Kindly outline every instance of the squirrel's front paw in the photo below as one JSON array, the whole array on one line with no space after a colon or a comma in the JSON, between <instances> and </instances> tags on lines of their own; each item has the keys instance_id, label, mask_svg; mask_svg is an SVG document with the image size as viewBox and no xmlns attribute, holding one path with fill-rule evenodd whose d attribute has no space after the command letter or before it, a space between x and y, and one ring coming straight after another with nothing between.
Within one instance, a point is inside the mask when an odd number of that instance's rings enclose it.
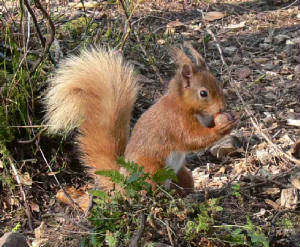
<instances>
[{"instance_id":1,"label":"squirrel's front paw","mask_svg":"<svg viewBox=\"0 0 300 247\"><path fill-rule=\"evenodd\" d=\"M235 115L229 113L223 112L221 113L217 113L214 117L214 119L215 127L220 135L224 135L229 134L232 129L236 126L239 120L239 118L237 114Z\"/></svg>"}]
</instances>

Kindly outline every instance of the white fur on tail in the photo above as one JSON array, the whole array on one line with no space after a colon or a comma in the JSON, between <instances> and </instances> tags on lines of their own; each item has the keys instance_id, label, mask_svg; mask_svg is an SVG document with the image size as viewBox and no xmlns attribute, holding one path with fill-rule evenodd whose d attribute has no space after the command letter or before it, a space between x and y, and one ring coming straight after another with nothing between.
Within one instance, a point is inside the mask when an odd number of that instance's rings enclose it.
<instances>
[{"instance_id":1,"label":"white fur on tail","mask_svg":"<svg viewBox=\"0 0 300 247\"><path fill-rule=\"evenodd\" d=\"M84 50L79 56L72 56L62 61L53 78L49 80L50 87L44 99L46 110L45 120L49 126L49 131L54 133L59 132L68 132L81 124L86 118L86 112L93 110L88 108L97 108L102 110L100 112L95 111L95 114L99 114L99 118L103 115L105 119L101 119L101 127L105 128L114 123L116 117L122 109L117 109L121 106L132 105L135 100L137 88L132 66L123 61L122 56L113 51L106 51L100 47L88 50ZM94 105L89 103L94 101Z\"/></svg>"}]
</instances>

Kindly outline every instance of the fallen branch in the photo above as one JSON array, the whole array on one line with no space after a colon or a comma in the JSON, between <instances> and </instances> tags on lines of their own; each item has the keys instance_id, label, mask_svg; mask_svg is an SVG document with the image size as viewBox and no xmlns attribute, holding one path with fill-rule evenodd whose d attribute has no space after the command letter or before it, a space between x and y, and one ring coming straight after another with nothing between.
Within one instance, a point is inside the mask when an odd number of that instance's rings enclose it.
<instances>
[{"instance_id":1,"label":"fallen branch","mask_svg":"<svg viewBox=\"0 0 300 247\"><path fill-rule=\"evenodd\" d=\"M145 215L142 213L140 216L140 223L139 228L130 242L129 247L139 247L141 246L140 241L141 238L145 227L145 223L146 219Z\"/></svg>"},{"instance_id":2,"label":"fallen branch","mask_svg":"<svg viewBox=\"0 0 300 247\"><path fill-rule=\"evenodd\" d=\"M19 140L18 143L24 144L28 144L32 143L37 139L38 139L43 132L47 130L47 127L44 128L37 133L32 139L28 140Z\"/></svg>"},{"instance_id":3,"label":"fallen branch","mask_svg":"<svg viewBox=\"0 0 300 247\"><path fill-rule=\"evenodd\" d=\"M35 15L28 1L29 0L24 0L24 3L33 20L34 25L37 32L39 38L43 47L45 47L45 39L41 33L40 27L39 26Z\"/></svg>"},{"instance_id":4,"label":"fallen branch","mask_svg":"<svg viewBox=\"0 0 300 247\"><path fill-rule=\"evenodd\" d=\"M35 15L28 1L29 0L25 0L24 3L30 14L33 20L34 25L36 29L43 48L43 52L42 54L37 61L33 66L30 72L30 75L33 75L40 64L42 63L48 53L50 59L52 63L56 63L55 62L51 57L49 53L49 50L54 40L55 34L55 28L54 24L46 10L44 9L39 0L34 0L34 3L37 9L39 9L47 20L50 28L50 35L49 39L45 39L42 34Z\"/></svg>"},{"instance_id":5,"label":"fallen branch","mask_svg":"<svg viewBox=\"0 0 300 247\"><path fill-rule=\"evenodd\" d=\"M80 211L81 210L79 205L75 202L67 192L60 183L52 169L47 160L41 148L40 147L39 145L38 148L47 166L53 175L56 181L60 188L64 193L65 195L71 203L74 208Z\"/></svg>"},{"instance_id":6,"label":"fallen branch","mask_svg":"<svg viewBox=\"0 0 300 247\"><path fill-rule=\"evenodd\" d=\"M268 144L274 148L276 152L277 152L284 158L295 163L296 165L300 166L300 160L297 159L286 153L277 145L273 142L271 138L268 134L264 132L258 124L258 120L255 117L249 110L243 98L239 92L239 90L236 85L236 83L234 83L230 73L228 73L230 78L231 78L230 83L231 86L234 90L241 102L244 107L245 111L254 127L259 133L268 143ZM223 65L227 67L228 69L228 66L224 58L222 50L220 45L216 37L212 31L208 28L206 30L212 37L216 43L218 48ZM202 16L204 16L202 11L201 10Z\"/></svg>"},{"instance_id":7,"label":"fallen branch","mask_svg":"<svg viewBox=\"0 0 300 247\"><path fill-rule=\"evenodd\" d=\"M160 75L159 72L158 68L154 65L155 64L150 63L151 68L153 69L161 84L162 85L164 85L164 81ZM140 48L144 54L147 59L148 55L148 54L146 50L142 45L141 41L137 33L134 32L135 35L138 42Z\"/></svg>"},{"instance_id":8,"label":"fallen branch","mask_svg":"<svg viewBox=\"0 0 300 247\"><path fill-rule=\"evenodd\" d=\"M221 58L221 60L224 66L228 67L228 66L224 58L223 53L223 52L220 45L218 41L213 33L210 28L206 28L207 33L213 38L215 42Z\"/></svg>"},{"instance_id":9,"label":"fallen branch","mask_svg":"<svg viewBox=\"0 0 300 247\"><path fill-rule=\"evenodd\" d=\"M27 216L28 220L28 224L30 229L33 230L32 217L31 210L26 198L26 195L22 185L21 180L14 164L14 160L13 159L9 154L8 157L7 157L14 173L16 178L16 180L19 186L20 192L22 196L22 198L24 202L25 208L25 212Z\"/></svg>"},{"instance_id":10,"label":"fallen branch","mask_svg":"<svg viewBox=\"0 0 300 247\"><path fill-rule=\"evenodd\" d=\"M122 41L120 46L120 50L122 51L126 42L127 41L132 29L132 25L131 21L133 14L139 3L140 2L136 2L136 4L130 14L128 14L128 12L124 2L124 0L121 0L119 1L125 15L126 19L124 27L124 32L121 39Z\"/></svg>"}]
</instances>

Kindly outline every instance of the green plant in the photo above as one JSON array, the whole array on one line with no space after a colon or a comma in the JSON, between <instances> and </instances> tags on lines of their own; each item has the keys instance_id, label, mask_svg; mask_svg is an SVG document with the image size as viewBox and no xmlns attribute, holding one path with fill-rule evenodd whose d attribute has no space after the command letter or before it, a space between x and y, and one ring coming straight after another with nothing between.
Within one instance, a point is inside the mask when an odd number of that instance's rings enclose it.
<instances>
[{"instance_id":1,"label":"green plant","mask_svg":"<svg viewBox=\"0 0 300 247\"><path fill-rule=\"evenodd\" d=\"M151 184L146 181L150 179L150 175L144 172L144 168L140 167L136 164L132 162L126 162L123 157L119 158L118 157L117 163L125 169L129 175L130 176L126 176L115 170L111 170L97 171L96 174L101 175L107 177L109 177L111 181L117 184L120 188L124 190L127 196L132 197L134 196L137 191L146 190L149 194L151 191Z\"/></svg>"},{"instance_id":2,"label":"green plant","mask_svg":"<svg viewBox=\"0 0 300 247\"><path fill-rule=\"evenodd\" d=\"M199 212L195 220L189 221L187 222L185 231L185 235L186 239L191 240L197 237L197 235L201 232L208 232L214 223L214 217L215 213L223 210L223 208L222 207L218 205L219 201L218 197L213 199L211 199L206 202L199 205Z\"/></svg>"},{"instance_id":3,"label":"green plant","mask_svg":"<svg viewBox=\"0 0 300 247\"><path fill-rule=\"evenodd\" d=\"M19 221L14 228L13 227L12 232L16 232L21 228L21 224Z\"/></svg>"},{"instance_id":4,"label":"green plant","mask_svg":"<svg viewBox=\"0 0 300 247\"><path fill-rule=\"evenodd\" d=\"M241 194L240 191L241 189L239 184L235 184L233 185L232 186L232 195L238 198L241 198Z\"/></svg>"},{"instance_id":5,"label":"green plant","mask_svg":"<svg viewBox=\"0 0 300 247\"><path fill-rule=\"evenodd\" d=\"M243 226L233 225L227 225L221 226L219 227L223 227L226 229L230 232L225 238L225 240L233 246L245 245L246 246L259 247L263 246L264 247L269 247L269 241L267 237L265 235L260 227L254 225L248 216L247 217L247 224Z\"/></svg>"},{"instance_id":6,"label":"green plant","mask_svg":"<svg viewBox=\"0 0 300 247\"><path fill-rule=\"evenodd\" d=\"M285 229L292 229L294 226L294 224L292 220L288 218L284 217L286 218L283 218L277 221L276 224L278 226Z\"/></svg>"},{"instance_id":7,"label":"green plant","mask_svg":"<svg viewBox=\"0 0 300 247\"><path fill-rule=\"evenodd\" d=\"M129 240L138 224L136 211L140 210L151 211L141 202L146 199L141 191L146 191L148 196L153 195L152 186L150 182L152 180L158 183L162 183L168 179L175 179L176 176L172 170L165 169L159 170L153 177L143 171L145 169L132 162L126 162L124 158L120 157L117 161L119 165L125 169L128 176L123 175L118 171L108 170L95 172L99 175L109 177L112 182L116 183L123 193L116 191L112 194L108 194L102 191L96 190L89 191L95 197L94 202L96 204L89 219L93 226L93 234L83 242L83 246L102 246L107 245L111 247L125 245Z\"/></svg>"}]
</instances>

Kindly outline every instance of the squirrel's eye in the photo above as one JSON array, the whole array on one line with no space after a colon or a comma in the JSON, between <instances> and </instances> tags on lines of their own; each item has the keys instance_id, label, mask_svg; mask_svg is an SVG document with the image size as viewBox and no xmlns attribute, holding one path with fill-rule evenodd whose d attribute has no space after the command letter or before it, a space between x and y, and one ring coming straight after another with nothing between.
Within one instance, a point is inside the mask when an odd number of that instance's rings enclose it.
<instances>
[{"instance_id":1,"label":"squirrel's eye","mask_svg":"<svg viewBox=\"0 0 300 247\"><path fill-rule=\"evenodd\" d=\"M208 96L208 94L206 90L201 90L200 92L200 96L204 98Z\"/></svg>"}]
</instances>

